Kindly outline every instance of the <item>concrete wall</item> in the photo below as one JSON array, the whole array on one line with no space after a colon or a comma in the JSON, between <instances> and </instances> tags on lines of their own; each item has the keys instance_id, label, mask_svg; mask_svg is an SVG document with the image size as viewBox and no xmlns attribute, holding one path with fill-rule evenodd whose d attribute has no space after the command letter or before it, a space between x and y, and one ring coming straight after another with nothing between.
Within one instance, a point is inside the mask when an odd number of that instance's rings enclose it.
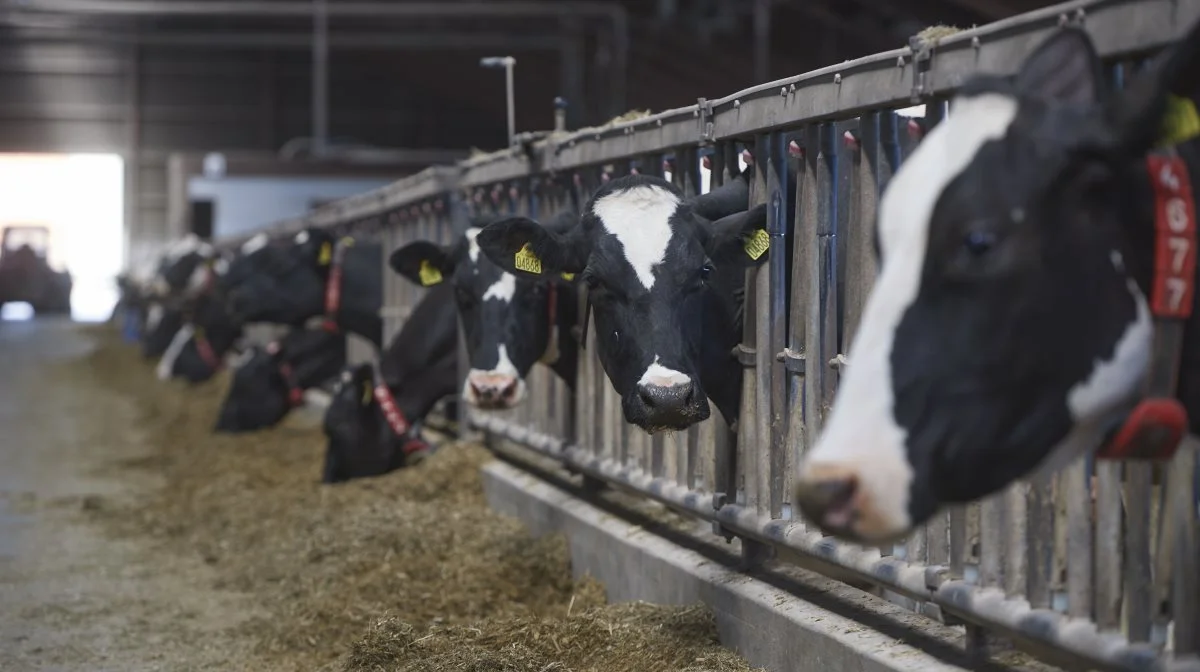
<instances>
[{"instance_id":1,"label":"concrete wall","mask_svg":"<svg viewBox=\"0 0 1200 672\"><path fill-rule=\"evenodd\" d=\"M389 180L378 178L290 177L229 177L217 179L194 177L188 181L188 196L192 199L214 199L214 238L239 235L282 220L300 216L308 212L312 201L341 198L371 190L387 184Z\"/></svg>"}]
</instances>

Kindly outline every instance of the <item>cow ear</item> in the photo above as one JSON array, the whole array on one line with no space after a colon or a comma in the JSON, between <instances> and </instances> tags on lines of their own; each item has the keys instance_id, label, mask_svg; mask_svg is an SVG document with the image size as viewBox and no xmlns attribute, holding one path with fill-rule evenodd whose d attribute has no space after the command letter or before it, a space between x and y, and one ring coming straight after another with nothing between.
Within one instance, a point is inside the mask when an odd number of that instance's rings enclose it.
<instances>
[{"instance_id":1,"label":"cow ear","mask_svg":"<svg viewBox=\"0 0 1200 672\"><path fill-rule=\"evenodd\" d=\"M727 216L706 225L709 235L705 246L707 255L718 265L729 264L736 264L744 266L758 266L767 259L770 241L767 230L766 204L760 204L748 210Z\"/></svg>"},{"instance_id":2,"label":"cow ear","mask_svg":"<svg viewBox=\"0 0 1200 672\"><path fill-rule=\"evenodd\" d=\"M476 237L476 242L491 261L507 272L528 277L555 274L574 274L582 271L586 261L579 239L570 233L564 235L548 230L536 222L526 218L516 217L493 223L484 228Z\"/></svg>"},{"instance_id":3,"label":"cow ear","mask_svg":"<svg viewBox=\"0 0 1200 672\"><path fill-rule=\"evenodd\" d=\"M1086 105L1100 102L1104 89L1104 83L1102 66L1092 41L1083 29L1075 27L1065 27L1055 33L1035 49L1026 59L1016 77L1016 87L1022 92L1051 102Z\"/></svg>"},{"instance_id":4,"label":"cow ear","mask_svg":"<svg viewBox=\"0 0 1200 672\"><path fill-rule=\"evenodd\" d=\"M389 258L389 264L392 270L414 283L426 287L439 284L444 281L445 277L453 272L453 261L444 248L429 241L417 241L394 251Z\"/></svg>"},{"instance_id":5,"label":"cow ear","mask_svg":"<svg viewBox=\"0 0 1200 672\"><path fill-rule=\"evenodd\" d=\"M1172 146L1200 136L1200 115L1196 112L1200 101L1200 22L1196 22L1182 38L1131 80L1126 88L1113 96L1106 109L1109 134L1119 159L1142 155L1156 146Z\"/></svg>"}]
</instances>

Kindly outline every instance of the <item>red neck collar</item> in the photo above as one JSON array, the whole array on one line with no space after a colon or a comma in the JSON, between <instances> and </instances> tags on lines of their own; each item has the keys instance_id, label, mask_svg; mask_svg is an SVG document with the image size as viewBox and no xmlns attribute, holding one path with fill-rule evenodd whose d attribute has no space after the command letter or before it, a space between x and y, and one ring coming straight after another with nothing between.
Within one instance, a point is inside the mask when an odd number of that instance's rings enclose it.
<instances>
[{"instance_id":1,"label":"red neck collar","mask_svg":"<svg viewBox=\"0 0 1200 672\"><path fill-rule=\"evenodd\" d=\"M219 370L222 366L222 360L216 353L211 344L206 337L201 329L196 329L193 334L193 339L199 355L204 363L214 371Z\"/></svg>"},{"instance_id":2,"label":"red neck collar","mask_svg":"<svg viewBox=\"0 0 1200 672\"><path fill-rule=\"evenodd\" d=\"M1165 460L1172 457L1187 433L1189 424L1186 409L1176 397L1182 355L1185 324L1192 314L1197 260L1196 206L1187 165L1172 148L1146 157L1147 167L1154 193L1155 227L1154 273L1151 288L1151 309L1155 322L1153 350L1143 398L1096 454L1099 459L1144 459Z\"/></svg>"},{"instance_id":3,"label":"red neck collar","mask_svg":"<svg viewBox=\"0 0 1200 672\"><path fill-rule=\"evenodd\" d=\"M352 239L345 238L335 243L325 290L325 318L322 326L326 330L336 334L341 331L337 320L341 305L344 269L344 257L347 249L352 243Z\"/></svg>"}]
</instances>

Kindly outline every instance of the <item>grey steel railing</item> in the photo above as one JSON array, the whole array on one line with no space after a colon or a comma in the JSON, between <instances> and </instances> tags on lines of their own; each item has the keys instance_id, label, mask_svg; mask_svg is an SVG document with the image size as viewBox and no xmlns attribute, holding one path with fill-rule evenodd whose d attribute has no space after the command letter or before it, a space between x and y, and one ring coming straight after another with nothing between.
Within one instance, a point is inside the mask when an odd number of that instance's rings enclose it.
<instances>
[{"instance_id":1,"label":"grey steel railing","mask_svg":"<svg viewBox=\"0 0 1200 672\"><path fill-rule=\"evenodd\" d=\"M1200 669L1200 637L1195 446L1189 444L1169 465L1079 461L1052 475L1039 475L981 503L949 509L899 545L870 548L835 541L802 524L789 502L794 465L819 432L875 271L870 235L880 191L913 144L896 109L924 103L924 124L934 125L945 115L947 98L973 72L1013 73L1029 52L1056 27L1070 22L1085 25L1116 78L1200 20L1200 0L1078 0L937 39L915 38L908 46L641 118L568 133L552 133L528 151L515 148L428 170L382 189L332 204L309 217L277 225L281 234L314 225L383 236L386 253L411 239L450 240L456 208L550 217L576 197L583 202L604 180L633 171L666 175L686 192L696 193L731 178L742 155L758 165L751 200L768 203L772 255L762 268L747 272L745 336L735 353L746 369L736 437L717 416L680 435L650 437L623 422L618 399L591 351L582 356L574 393L542 367L530 377L528 402L511 413L473 413L470 421L500 449L512 442L557 460L593 484L616 485L708 521L721 536L740 538L746 561L753 564L777 554L862 586L946 623L967 625L968 644L982 649L988 631L1013 637L1060 664L1097 669ZM423 291L390 274L385 282L385 337L394 332ZM789 178L796 180L796 200L787 199Z\"/></svg>"}]
</instances>

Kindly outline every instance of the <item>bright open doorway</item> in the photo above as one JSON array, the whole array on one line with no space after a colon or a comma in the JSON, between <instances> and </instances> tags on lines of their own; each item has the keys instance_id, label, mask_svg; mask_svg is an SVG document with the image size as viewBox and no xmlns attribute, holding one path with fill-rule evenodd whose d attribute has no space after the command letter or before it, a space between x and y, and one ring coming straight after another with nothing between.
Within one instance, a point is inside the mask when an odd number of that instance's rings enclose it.
<instances>
[{"instance_id":1,"label":"bright open doorway","mask_svg":"<svg viewBox=\"0 0 1200 672\"><path fill-rule=\"evenodd\" d=\"M115 279L124 264L123 224L124 216L123 159L117 155L81 154L0 154L0 227L29 225L46 227L50 230L48 262L53 270L69 270L73 280L71 303L73 320L96 321L107 319L117 299ZM27 303L4 306L2 319L28 319L33 313Z\"/></svg>"}]
</instances>

